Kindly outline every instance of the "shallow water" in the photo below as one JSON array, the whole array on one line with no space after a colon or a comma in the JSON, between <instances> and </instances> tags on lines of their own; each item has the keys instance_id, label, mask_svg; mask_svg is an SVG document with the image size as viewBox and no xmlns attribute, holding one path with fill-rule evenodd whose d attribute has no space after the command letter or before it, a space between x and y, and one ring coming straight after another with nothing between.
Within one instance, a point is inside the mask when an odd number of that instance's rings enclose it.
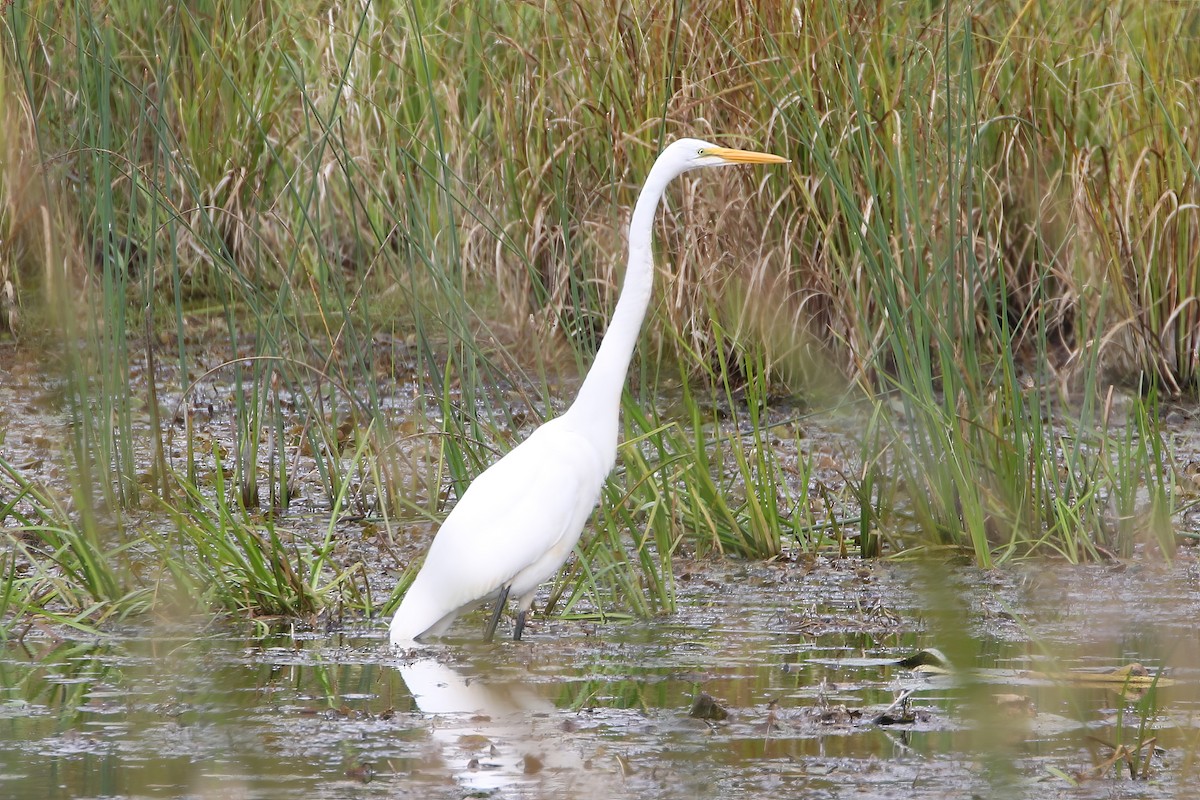
<instances>
[{"instance_id":1,"label":"shallow water","mask_svg":"<svg viewBox=\"0 0 1200 800\"><path fill-rule=\"evenodd\" d=\"M524 642L476 642L483 615L463 619L456 639L417 654L388 653L382 623L330 634L285 632L263 639L181 623L118 632L103 641L52 641L32 631L23 644L7 644L0 661L0 797L56 798L689 797L1191 797L1199 768L1192 764L1200 735L1200 567L1188 552L1175 567L1065 567L986 573L821 559L791 564L693 564L680 586L678 614L644 622L600 625L566 620L536 621ZM1121 666L1133 660L1164 672L1174 682L1138 699L1107 688L1068 685L1022 672ZM932 645L943 649L962 669L959 678L921 674L887 662ZM1132 780L1124 762L1096 773L1115 745L1135 743L1158 737L1145 779ZM697 692L711 695L730 715L720 722L688 716ZM912 691L907 704L878 719L901 693Z\"/></svg>"},{"instance_id":2,"label":"shallow water","mask_svg":"<svg viewBox=\"0 0 1200 800\"><path fill-rule=\"evenodd\" d=\"M0 798L529 798L552 797L1074 798L1193 797L1200 778L1200 576L1196 548L1184 546L1175 567L1160 566L1149 553L1126 565L1043 564L992 572L814 557L768 564L733 562L677 563L679 613L633 624L535 620L525 642L479 643L482 615L463 620L453 640L419 653L389 653L382 621L336 631L281 631L265 639L203 619L112 631L104 639L62 640L63 629L32 628L21 641L0 644ZM0 379L0 425L7 459L47 486L66 486L66 470L50 457L63 424L54 386L35 364L19 362ZM389 550L347 520L335 545L343 563L363 562L378 596L429 538L412 530ZM1138 661L1172 680L1141 697L1060 677L1066 670L1114 668ZM232 447L233 405L215 383L188 396L196 436ZM301 531L325 528L328 504L300 458L301 492L286 521ZM837 434L813 429L803 441L828 487L845 471ZM929 646L943 649L957 667L956 676L924 674L898 666L896 660ZM701 692L728 711L724 719L696 719L688 714ZM1123 745L1137 750L1136 780L1112 754ZM165 408L182 401L164 388ZM1200 450L1195 434L1181 448Z\"/></svg>"}]
</instances>

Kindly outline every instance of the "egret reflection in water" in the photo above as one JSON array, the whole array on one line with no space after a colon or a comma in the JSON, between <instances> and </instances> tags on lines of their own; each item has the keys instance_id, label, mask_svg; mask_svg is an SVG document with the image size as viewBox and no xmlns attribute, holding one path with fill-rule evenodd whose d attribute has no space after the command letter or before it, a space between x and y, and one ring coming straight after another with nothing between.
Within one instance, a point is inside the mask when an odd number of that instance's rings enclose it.
<instances>
[{"instance_id":1,"label":"egret reflection in water","mask_svg":"<svg viewBox=\"0 0 1200 800\"><path fill-rule=\"evenodd\" d=\"M477 674L468 674L431 656L401 663L398 669L420 712L428 717L430 738L440 747L442 764L464 788L482 793L510 789L523 796L523 789L541 788L576 797L626 797L619 766L613 756L606 756L584 737L563 735L564 726L571 726L569 713L563 712L533 684L513 681L490 682Z\"/></svg>"}]
</instances>

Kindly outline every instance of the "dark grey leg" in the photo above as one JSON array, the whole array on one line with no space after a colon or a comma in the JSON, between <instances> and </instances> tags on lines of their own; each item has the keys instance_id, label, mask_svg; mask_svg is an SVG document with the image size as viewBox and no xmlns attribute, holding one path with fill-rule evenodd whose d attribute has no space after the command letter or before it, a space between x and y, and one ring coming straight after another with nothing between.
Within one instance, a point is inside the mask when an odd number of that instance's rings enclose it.
<instances>
[{"instance_id":1,"label":"dark grey leg","mask_svg":"<svg viewBox=\"0 0 1200 800\"><path fill-rule=\"evenodd\" d=\"M497 599L492 617L485 631L484 641L491 642L503 611L510 590L510 586L504 586L501 590Z\"/></svg>"},{"instance_id":2,"label":"dark grey leg","mask_svg":"<svg viewBox=\"0 0 1200 800\"><path fill-rule=\"evenodd\" d=\"M514 629L514 641L520 641L525 624L527 611L522 610L518 612Z\"/></svg>"}]
</instances>

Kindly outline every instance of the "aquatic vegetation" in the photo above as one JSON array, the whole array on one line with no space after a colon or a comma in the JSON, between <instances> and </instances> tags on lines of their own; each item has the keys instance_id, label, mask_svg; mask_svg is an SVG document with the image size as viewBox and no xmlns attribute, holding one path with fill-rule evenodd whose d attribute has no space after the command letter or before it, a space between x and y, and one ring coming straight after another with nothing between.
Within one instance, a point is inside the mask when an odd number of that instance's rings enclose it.
<instances>
[{"instance_id":1,"label":"aquatic vegetation","mask_svg":"<svg viewBox=\"0 0 1200 800\"><path fill-rule=\"evenodd\" d=\"M25 1L4 10L0 72L5 118L0 186L0 324L42 350L66 427L47 453L62 467L56 479L20 464L0 473L0 521L11 544L1 602L12 620L26 567L61 582L46 602L92 621L153 606L165 583L201 582L214 606L255 613L310 613L328 603L368 608L370 589L347 562L332 563L324 520L300 544L278 534L299 508L367 520L379 549L413 545L395 565L404 585L416 543L478 473L555 409L602 339L619 283L621 234L637 182L667 139L728 130L729 142L781 150L795 159L787 175L685 182L669 196L658 235L658 288L622 411L625 444L582 549L548 599L559 613L649 615L675 607L676 559L700 554L776 559L825 550L888 557L963 556L982 566L1038 555L1084 561L1173 552L1191 491L1162 422L1165 401L1196 395L1197 158L1191 126L1197 11L1186 4L1150 4L1129 15L1082 0L1060 7L893 4L864 8L816 2L744 13L724 4L578 10L562 2L504 4L481 15L472 2L263 5L233 0L171 5ZM809 434L816 412L853 435L833 452ZM173 544L138 526L148 512L171 518L181 534ZM207 574L173 563L194 546Z\"/></svg>"}]
</instances>

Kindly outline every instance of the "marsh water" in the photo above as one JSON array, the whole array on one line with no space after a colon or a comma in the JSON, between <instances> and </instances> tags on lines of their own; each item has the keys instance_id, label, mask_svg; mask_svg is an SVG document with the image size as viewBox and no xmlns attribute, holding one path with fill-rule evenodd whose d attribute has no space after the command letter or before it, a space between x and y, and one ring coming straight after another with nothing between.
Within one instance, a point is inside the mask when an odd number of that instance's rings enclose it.
<instances>
[{"instance_id":1,"label":"marsh water","mask_svg":"<svg viewBox=\"0 0 1200 800\"><path fill-rule=\"evenodd\" d=\"M1192 797L1200 781L1195 756L1200 727L1200 652L1195 621L1200 613L1200 565L1186 556L1175 566L1037 568L988 573L820 558L771 564L724 562L695 564L680 583L680 612L665 618L605 625L567 620L539 620L524 641L477 642L482 616L468 617L457 630L463 637L421 652L389 653L382 622L333 631L284 630L254 639L206 619L113 631L102 639L63 640L34 633L3 648L0 658L0 796L37 798L712 797ZM1066 678L1071 670L1108 668L1135 662L1162 673L1161 685L1145 691ZM901 667L895 660L936 645L953 664L953 675ZM1134 767L1111 756L1123 745L1141 756ZM715 705L696 709L702 693Z\"/></svg>"}]
</instances>

